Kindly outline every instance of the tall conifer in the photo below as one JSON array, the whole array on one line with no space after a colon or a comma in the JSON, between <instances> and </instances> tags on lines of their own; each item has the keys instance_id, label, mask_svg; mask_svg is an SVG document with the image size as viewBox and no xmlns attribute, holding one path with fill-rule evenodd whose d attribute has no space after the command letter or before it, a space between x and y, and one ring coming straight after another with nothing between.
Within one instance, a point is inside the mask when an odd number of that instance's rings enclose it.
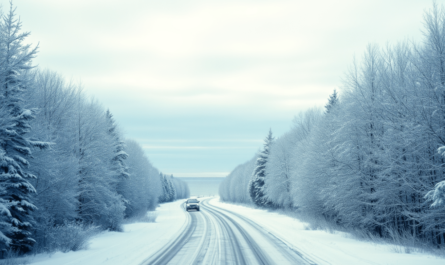
<instances>
[{"instance_id":1,"label":"tall conifer","mask_svg":"<svg viewBox=\"0 0 445 265\"><path fill-rule=\"evenodd\" d=\"M37 177L27 170L29 163L27 159L31 157L32 147L46 148L48 143L37 141L26 137L31 130L30 121L35 118L36 109L25 109L24 95L31 84L27 74L28 70L32 68L31 61L36 55L37 47L31 49L30 45L24 45L23 42L30 33L21 33L21 23L15 14L15 8L11 5L9 13L2 18L0 50L0 105L2 109L1 118L8 121L0 127L0 187L2 191L0 197L2 202L6 203L3 213L3 233L10 241L3 239L3 251L8 247L23 253L29 251L34 243L31 233L34 222L32 211L36 209L32 201L32 194L36 192L34 188L28 179Z\"/></svg>"},{"instance_id":2,"label":"tall conifer","mask_svg":"<svg viewBox=\"0 0 445 265\"><path fill-rule=\"evenodd\" d=\"M113 143L113 152L114 152L111 163L112 169L114 171L116 180L115 186L116 190L119 194L122 194L122 183L129 177L127 164L126 166L125 161L129 155L125 151L125 145L120 136L117 130L117 126L112 114L108 109L106 113L106 118L108 127L107 132L111 136Z\"/></svg>"},{"instance_id":3,"label":"tall conifer","mask_svg":"<svg viewBox=\"0 0 445 265\"><path fill-rule=\"evenodd\" d=\"M249 190L249 194L252 200L256 205L266 207L271 207L270 202L268 202L264 196L265 195L264 190L264 185L265 181L264 180L266 176L265 171L266 164L268 161L270 147L274 139L272 135L272 131L270 129L268 135L265 139L264 147L260 154L256 162L256 166L253 173L252 178L248 186Z\"/></svg>"}]
</instances>

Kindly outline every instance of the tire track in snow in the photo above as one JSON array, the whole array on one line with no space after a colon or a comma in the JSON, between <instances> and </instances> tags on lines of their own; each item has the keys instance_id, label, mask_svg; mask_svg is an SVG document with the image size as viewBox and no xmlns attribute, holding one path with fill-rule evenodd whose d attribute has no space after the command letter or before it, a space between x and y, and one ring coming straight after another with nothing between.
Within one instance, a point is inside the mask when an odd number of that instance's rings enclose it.
<instances>
[{"instance_id":1,"label":"tire track in snow","mask_svg":"<svg viewBox=\"0 0 445 265\"><path fill-rule=\"evenodd\" d=\"M235 231L231 226L235 227L237 231L248 245L250 250L252 251L257 262L256 264L272 264L270 257L266 253L267 251L262 250L258 245L242 227L232 219L224 214L214 210L209 207L208 208L206 204L202 204L206 206L204 209L210 212L219 219L220 223L221 222L230 236L228 237L231 241L232 250L235 255L237 262L236 264L250 264L250 261L246 261L245 257L245 253L242 253L242 249L240 242L239 237L235 236Z\"/></svg>"},{"instance_id":2,"label":"tire track in snow","mask_svg":"<svg viewBox=\"0 0 445 265\"><path fill-rule=\"evenodd\" d=\"M196 229L195 225L192 224L196 222L196 217L187 214L186 223L185 221L184 227L177 237L172 240L165 246L155 255L150 257L141 263L141 265L163 264L167 264L181 249L185 245ZM179 207L184 208L184 203Z\"/></svg>"},{"instance_id":3,"label":"tire track in snow","mask_svg":"<svg viewBox=\"0 0 445 265\"><path fill-rule=\"evenodd\" d=\"M296 249L287 242L268 231L264 228L255 222L250 219L243 216L239 214L222 208L214 205L209 206L217 209L220 211L228 213L237 217L247 223L261 233L265 237L269 238L269 241L274 243L278 249L286 250L287 249L291 251L299 257L299 264L305 264L316 265L316 263L300 251ZM283 254L287 256L291 260L296 258L288 251L282 251ZM211 205L206 200L206 206Z\"/></svg>"},{"instance_id":4,"label":"tire track in snow","mask_svg":"<svg viewBox=\"0 0 445 265\"><path fill-rule=\"evenodd\" d=\"M182 231L156 254L146 259L141 265L152 264L178 264L182 265L191 264L238 264L242 265L249 264L315 264L307 260L302 258L293 250L273 235L267 232L254 222L240 215L213 205L208 204L209 199L206 199L201 202L201 211L195 212L185 212L183 204L181 205L187 217L186 222L184 223Z\"/></svg>"}]
</instances>

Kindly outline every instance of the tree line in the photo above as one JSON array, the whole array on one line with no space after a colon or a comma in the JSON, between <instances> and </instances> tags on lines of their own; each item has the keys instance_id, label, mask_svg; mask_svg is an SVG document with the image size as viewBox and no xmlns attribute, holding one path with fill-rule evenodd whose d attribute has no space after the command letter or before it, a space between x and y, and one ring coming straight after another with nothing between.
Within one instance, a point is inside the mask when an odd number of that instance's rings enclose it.
<instances>
[{"instance_id":1,"label":"tree line","mask_svg":"<svg viewBox=\"0 0 445 265\"><path fill-rule=\"evenodd\" d=\"M294 118L292 130L275 140L270 132L265 141L264 148L250 161L237 167L221 184L219 193L223 201L249 203L266 208L282 208L303 213L343 227L390 239L396 235L408 235L417 240L438 246L445 245L445 161L443 156L445 141L445 9L435 4L432 9L425 11L423 37L420 43L403 42L383 47L369 44L361 61L354 61L342 84L340 96L335 90L324 109L314 108L301 113Z\"/></svg>"},{"instance_id":2,"label":"tree line","mask_svg":"<svg viewBox=\"0 0 445 265\"><path fill-rule=\"evenodd\" d=\"M87 97L80 86L69 82L53 71L37 69L32 63L37 54L37 48L24 43L30 32L22 32L20 21L12 4L8 13L1 15L0 28L0 247L3 258L10 249L21 254L31 252L67 251L79 249L93 231L104 230L121 231L124 219L142 216L157 207L158 203L188 197L188 185L177 178L163 176L150 162L139 144L134 140L125 139L111 112L103 108L98 102Z\"/></svg>"},{"instance_id":3,"label":"tree line","mask_svg":"<svg viewBox=\"0 0 445 265\"><path fill-rule=\"evenodd\" d=\"M162 185L162 188L163 192L162 193L158 199L159 202L169 202L173 201L177 199L188 198L190 195L189 187L188 186L185 182L173 177L173 175L168 176L164 174L160 173L160 177Z\"/></svg>"}]
</instances>

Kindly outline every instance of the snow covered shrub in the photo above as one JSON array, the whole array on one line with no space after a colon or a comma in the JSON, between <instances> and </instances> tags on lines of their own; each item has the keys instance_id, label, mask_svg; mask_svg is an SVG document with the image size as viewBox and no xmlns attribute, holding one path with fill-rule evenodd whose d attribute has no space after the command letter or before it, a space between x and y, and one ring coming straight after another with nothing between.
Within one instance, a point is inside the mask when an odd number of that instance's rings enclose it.
<instances>
[{"instance_id":1,"label":"snow covered shrub","mask_svg":"<svg viewBox=\"0 0 445 265\"><path fill-rule=\"evenodd\" d=\"M67 222L63 224L55 224L48 220L45 224L39 224L35 234L37 241L33 250L35 254L45 252L50 253L58 251L64 252L75 251L88 248L88 240L100 231L99 226L88 225L84 225L78 222Z\"/></svg>"},{"instance_id":2,"label":"snow covered shrub","mask_svg":"<svg viewBox=\"0 0 445 265\"><path fill-rule=\"evenodd\" d=\"M398 231L394 229L387 229L387 231L394 245L392 246L392 250L397 253L404 253L409 254L415 252L423 252L421 248L426 243L424 242L423 242L409 231L406 230L402 231Z\"/></svg>"},{"instance_id":3,"label":"snow covered shrub","mask_svg":"<svg viewBox=\"0 0 445 265\"><path fill-rule=\"evenodd\" d=\"M26 257L20 257L20 254L16 251L9 249L10 250L6 251L4 259L0 260L0 265L25 265L30 263L28 258Z\"/></svg>"},{"instance_id":4,"label":"snow covered shrub","mask_svg":"<svg viewBox=\"0 0 445 265\"><path fill-rule=\"evenodd\" d=\"M54 235L58 237L57 244L57 249L63 252L74 251L85 249L88 247L88 240L98 232L99 230L97 226L91 226L93 225L86 226L79 224L75 222L71 222L64 225L56 226L53 231L54 231Z\"/></svg>"},{"instance_id":5,"label":"snow covered shrub","mask_svg":"<svg viewBox=\"0 0 445 265\"><path fill-rule=\"evenodd\" d=\"M119 203L115 203L108 206L104 204L103 212L100 222L105 229L108 229L112 231L117 231L121 232L122 230L122 223L124 218L124 214L125 208L124 204L122 201Z\"/></svg>"},{"instance_id":6,"label":"snow covered shrub","mask_svg":"<svg viewBox=\"0 0 445 265\"><path fill-rule=\"evenodd\" d=\"M85 249L88 247L88 240L94 235L98 232L98 227L90 225L91 226L85 226L75 222L66 223L66 224L54 227L52 231L52 235L56 240L53 242L55 243L54 248L55 249L63 252L74 251Z\"/></svg>"}]
</instances>

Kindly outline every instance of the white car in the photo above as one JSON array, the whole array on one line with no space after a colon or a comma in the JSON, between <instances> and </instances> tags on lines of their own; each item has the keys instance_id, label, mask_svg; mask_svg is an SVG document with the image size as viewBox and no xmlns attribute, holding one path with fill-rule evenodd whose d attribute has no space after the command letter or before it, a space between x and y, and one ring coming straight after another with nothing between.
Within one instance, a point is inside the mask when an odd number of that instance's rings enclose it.
<instances>
[{"instance_id":1,"label":"white car","mask_svg":"<svg viewBox=\"0 0 445 265\"><path fill-rule=\"evenodd\" d=\"M196 199L188 199L186 202L186 210L189 211L190 209L194 209L198 211L200 210L199 201Z\"/></svg>"}]
</instances>

